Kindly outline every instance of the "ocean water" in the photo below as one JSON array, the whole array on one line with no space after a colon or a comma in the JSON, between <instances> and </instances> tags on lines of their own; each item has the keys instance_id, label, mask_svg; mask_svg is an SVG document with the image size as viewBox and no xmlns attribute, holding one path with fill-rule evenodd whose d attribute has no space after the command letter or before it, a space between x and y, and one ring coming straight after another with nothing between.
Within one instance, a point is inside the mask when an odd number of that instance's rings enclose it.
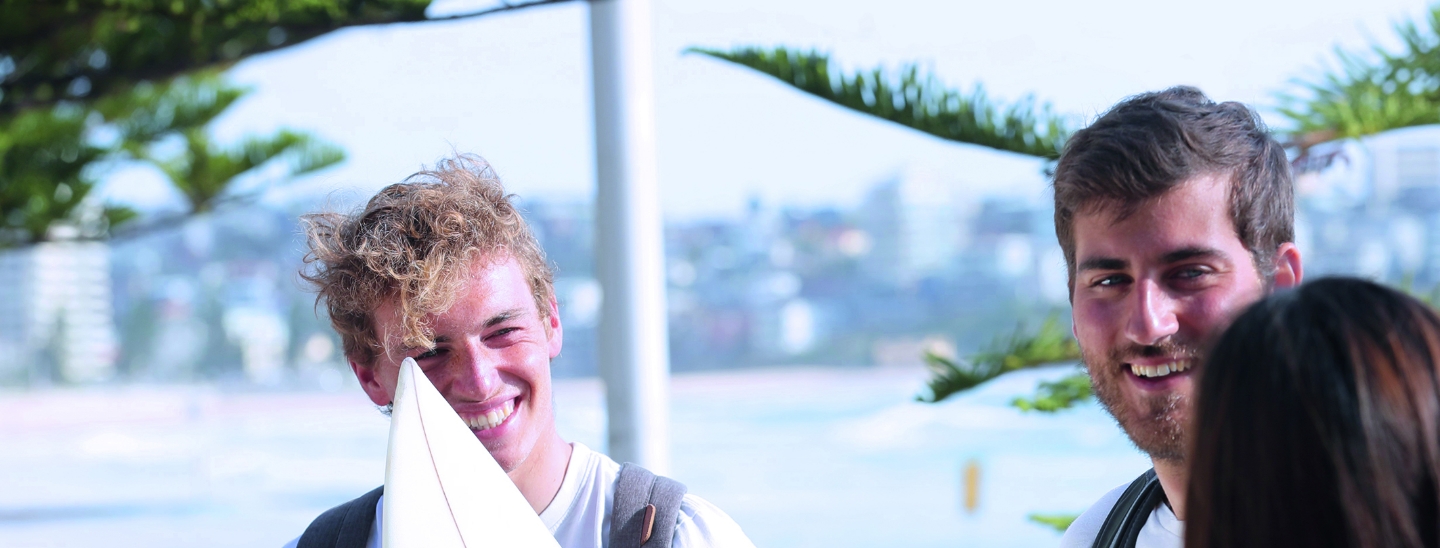
<instances>
[{"instance_id":1,"label":"ocean water","mask_svg":"<svg viewBox=\"0 0 1440 548\"><path fill-rule=\"evenodd\" d=\"M672 381L672 476L728 512L760 547L981 546L1054 546L1060 535L1025 519L1029 513L1078 513L1105 492L1133 478L1149 465L1102 410L1092 404L1055 415L1021 412L1006 405L1013 396L1031 392L1038 380L1063 376L1068 368L1014 374L938 405L914 402L927 374L920 368L798 368L678 374ZM0 547L250 547L279 546L297 535L319 512L382 484L389 419L377 412L356 386L347 385L334 392L229 392L207 386L172 386L0 393ZM602 385L593 378L556 381L557 420L562 437L604 450ZM970 461L979 467L974 511L964 508L962 471Z\"/></svg>"}]
</instances>

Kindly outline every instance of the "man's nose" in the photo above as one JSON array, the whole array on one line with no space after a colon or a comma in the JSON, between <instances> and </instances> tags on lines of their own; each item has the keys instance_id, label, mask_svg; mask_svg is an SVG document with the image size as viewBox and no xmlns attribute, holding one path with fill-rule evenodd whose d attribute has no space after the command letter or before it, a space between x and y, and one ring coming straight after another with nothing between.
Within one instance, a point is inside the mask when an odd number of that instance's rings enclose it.
<instances>
[{"instance_id":1,"label":"man's nose","mask_svg":"<svg viewBox=\"0 0 1440 548\"><path fill-rule=\"evenodd\" d=\"M1175 311L1176 302L1154 280L1140 280L1131 298L1129 317L1125 326L1125 336L1134 343L1141 345L1153 345L1178 332L1178 322Z\"/></svg>"},{"instance_id":2,"label":"man's nose","mask_svg":"<svg viewBox=\"0 0 1440 548\"><path fill-rule=\"evenodd\" d=\"M459 363L454 364L456 369L450 396L463 397L468 399L483 400L494 393L501 384L497 368L498 361L492 350L477 341L468 341L460 346L458 355L453 358Z\"/></svg>"}]
</instances>

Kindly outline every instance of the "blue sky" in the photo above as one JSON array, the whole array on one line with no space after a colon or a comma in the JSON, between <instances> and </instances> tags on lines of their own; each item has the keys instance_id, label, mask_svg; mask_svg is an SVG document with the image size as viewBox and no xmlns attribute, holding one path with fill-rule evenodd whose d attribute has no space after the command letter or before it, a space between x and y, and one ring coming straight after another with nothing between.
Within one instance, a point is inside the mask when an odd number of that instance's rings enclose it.
<instances>
[{"instance_id":1,"label":"blue sky","mask_svg":"<svg viewBox=\"0 0 1440 548\"><path fill-rule=\"evenodd\" d=\"M851 206L876 182L908 168L940 173L978 195L998 192L1037 195L1044 184L1035 160L949 143L833 107L757 74L710 59L681 53L686 46L781 45L827 50L845 67L859 68L919 61L957 88L982 82L994 97L1008 100L1030 93L1086 120L1127 95L1178 84L1197 85L1216 99L1243 101L1264 109L1292 78L1316 71L1336 45L1357 49L1373 39L1391 42L1393 22L1424 15L1425 3L1409 0L1217 0L1203 4L1139 0L996 2L897 0L882 3L811 0L654 0L657 111L662 202L669 219L736 216L751 195L773 204ZM328 195L340 200L362 198L454 150L480 153L492 162L513 192L526 196L585 201L594 192L586 6L572 3L462 21L350 29L238 64L229 76L256 91L220 120L214 131L222 142L283 127L308 130L345 147L349 160L268 196L273 202ZM175 200L151 173L136 168L114 176L107 194L149 209ZM440 1L431 13L461 11L493 2Z\"/></svg>"}]
</instances>

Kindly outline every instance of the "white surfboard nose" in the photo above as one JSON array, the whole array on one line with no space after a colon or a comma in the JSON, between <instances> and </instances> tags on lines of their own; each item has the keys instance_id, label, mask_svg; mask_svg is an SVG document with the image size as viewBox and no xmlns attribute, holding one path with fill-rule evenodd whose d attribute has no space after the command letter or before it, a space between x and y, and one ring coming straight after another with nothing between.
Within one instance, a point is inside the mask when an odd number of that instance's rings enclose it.
<instances>
[{"instance_id":1,"label":"white surfboard nose","mask_svg":"<svg viewBox=\"0 0 1440 548\"><path fill-rule=\"evenodd\" d=\"M382 514L383 547L388 548L475 548L487 546L559 547L556 541L510 479L410 357L402 362L393 404Z\"/></svg>"}]
</instances>

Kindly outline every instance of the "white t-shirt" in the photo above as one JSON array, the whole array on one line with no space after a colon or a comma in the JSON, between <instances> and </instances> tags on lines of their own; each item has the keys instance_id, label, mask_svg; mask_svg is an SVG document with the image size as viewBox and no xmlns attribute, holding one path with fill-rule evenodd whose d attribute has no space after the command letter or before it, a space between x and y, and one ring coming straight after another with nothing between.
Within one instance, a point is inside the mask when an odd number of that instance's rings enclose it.
<instances>
[{"instance_id":1,"label":"white t-shirt","mask_svg":"<svg viewBox=\"0 0 1440 548\"><path fill-rule=\"evenodd\" d=\"M613 501L620 465L605 455L593 451L579 443L571 443L573 450L561 486L554 499L538 516L563 548L604 548L608 546ZM720 509L695 495L687 493L682 499L677 524L671 546L675 548L754 548L753 544L734 521ZM381 548L383 496L378 500L367 548ZM295 548L300 540L296 538L284 547Z\"/></svg>"},{"instance_id":2,"label":"white t-shirt","mask_svg":"<svg viewBox=\"0 0 1440 548\"><path fill-rule=\"evenodd\" d=\"M1091 548L1108 515L1131 482L1127 482L1109 492L1078 517L1065 532L1060 543L1062 548ZM1179 548L1183 545L1184 523L1177 519L1168 504L1162 503L1152 511L1140 532L1136 542L1136 548Z\"/></svg>"}]
</instances>

